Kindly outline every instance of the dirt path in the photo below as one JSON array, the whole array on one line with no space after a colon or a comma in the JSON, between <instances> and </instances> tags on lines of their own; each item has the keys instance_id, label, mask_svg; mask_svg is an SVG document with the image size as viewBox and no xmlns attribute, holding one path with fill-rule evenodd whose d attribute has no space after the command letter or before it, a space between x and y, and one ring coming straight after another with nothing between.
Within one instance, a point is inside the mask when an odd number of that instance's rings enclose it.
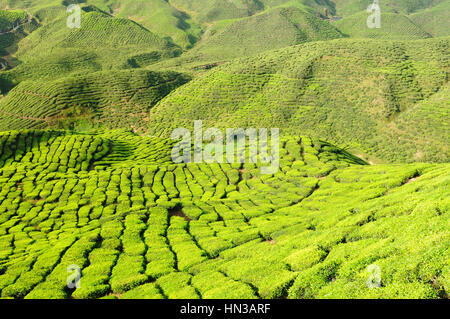
<instances>
[{"instance_id":1,"label":"dirt path","mask_svg":"<svg viewBox=\"0 0 450 319\"><path fill-rule=\"evenodd\" d=\"M16 31L21 27L26 24L31 22L32 20L32 16L27 11L27 20L21 23L20 23L12 28L4 32L0 32L0 35L4 35L10 33L12 33Z\"/></svg>"},{"instance_id":2,"label":"dirt path","mask_svg":"<svg viewBox=\"0 0 450 319\"><path fill-rule=\"evenodd\" d=\"M50 119L48 118L37 118L33 117L21 116L17 114L12 113L2 110L0 110L0 114L2 114L8 116L17 117L23 120L43 121L47 121Z\"/></svg>"}]
</instances>

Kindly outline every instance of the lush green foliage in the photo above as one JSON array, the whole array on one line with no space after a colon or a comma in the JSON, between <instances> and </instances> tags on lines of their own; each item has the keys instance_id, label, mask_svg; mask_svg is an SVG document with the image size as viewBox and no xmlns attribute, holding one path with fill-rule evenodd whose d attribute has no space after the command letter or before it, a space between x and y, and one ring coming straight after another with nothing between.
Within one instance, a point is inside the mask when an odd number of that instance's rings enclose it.
<instances>
[{"instance_id":1,"label":"lush green foliage","mask_svg":"<svg viewBox=\"0 0 450 319\"><path fill-rule=\"evenodd\" d=\"M382 165L369 167L357 158L327 143L307 138L282 140L280 171L274 175L261 175L257 164L172 164L170 158L171 140L145 138L122 131L82 135L58 131L24 131L0 133L1 150L0 165L0 293L2 298L97 298L109 296L123 298L339 298L355 297L410 298L443 298L448 291L448 226L450 167L445 164ZM66 288L67 266L75 264L82 268L81 289L71 290ZM381 269L381 288L368 289L366 267L376 263Z\"/></svg>"},{"instance_id":2,"label":"lush green foliage","mask_svg":"<svg viewBox=\"0 0 450 319\"><path fill-rule=\"evenodd\" d=\"M112 128L122 127L131 128L137 131L144 129L147 125L149 109L172 90L188 81L189 77L173 72L154 72L142 70L125 70L121 71L98 72L82 75L67 77L55 80L37 81L24 81L14 88L0 103L0 130L54 127L65 128L85 129L101 126Z\"/></svg>"},{"instance_id":3,"label":"lush green foliage","mask_svg":"<svg viewBox=\"0 0 450 319\"><path fill-rule=\"evenodd\" d=\"M164 134L179 126L190 127L194 119L204 119L205 126L236 127L280 127L284 134L302 132L362 151L391 162L417 161L448 161L448 141L449 131L446 125L429 125L428 118L438 119L431 108L422 108L421 114L431 111L424 116L410 116L417 105L427 104L434 100L441 100L440 110L445 124L448 120L448 96L445 89L448 78L449 54L449 39L436 39L400 42L340 39L326 42L315 42L269 52L246 59L241 59L219 67L179 88L170 94L151 110L150 118L151 130L154 134ZM434 140L425 151L421 148L429 138ZM422 128L422 135L413 135L417 127ZM434 98L435 93L442 98Z\"/></svg>"},{"instance_id":4,"label":"lush green foliage","mask_svg":"<svg viewBox=\"0 0 450 319\"><path fill-rule=\"evenodd\" d=\"M381 29L370 29L366 26L368 0L4 0L0 1L0 221L0 298L148 299L243 298L448 298L450 247L449 218L450 203L449 50L450 0L381 0ZM282 129L279 172L271 175L261 174L261 158L255 163L173 163L172 151L177 142L167 138L174 128L189 127L202 118L204 128L259 127ZM81 28L67 28L68 4L81 4ZM66 286L71 264L81 268L81 287L75 290ZM379 270L379 287L373 288L373 267Z\"/></svg>"},{"instance_id":5,"label":"lush green foliage","mask_svg":"<svg viewBox=\"0 0 450 319\"><path fill-rule=\"evenodd\" d=\"M370 38L379 39L402 40L412 40L428 38L432 36L418 26L406 16L393 13L381 13L381 27L378 29L371 29L367 27L367 12L362 12L344 18L336 22L335 25L341 32L350 37L355 38Z\"/></svg>"},{"instance_id":6,"label":"lush green foliage","mask_svg":"<svg viewBox=\"0 0 450 319\"><path fill-rule=\"evenodd\" d=\"M80 28L71 29L66 26L66 15L39 28L21 41L18 45L18 49L15 55L20 62L19 66L0 75L0 89L5 92L18 83L26 79L58 78L75 74L82 74L101 70L137 68L151 64L159 60L180 54L181 50L172 44L130 20L112 17L102 12L85 7L81 17L82 24ZM61 12L65 14L65 7L60 7Z\"/></svg>"},{"instance_id":7,"label":"lush green foliage","mask_svg":"<svg viewBox=\"0 0 450 319\"><path fill-rule=\"evenodd\" d=\"M0 70L5 70L15 65L15 61L12 55L16 51L18 42L37 27L36 21L24 11L20 10L0 10Z\"/></svg>"},{"instance_id":8,"label":"lush green foliage","mask_svg":"<svg viewBox=\"0 0 450 319\"><path fill-rule=\"evenodd\" d=\"M213 28L209 28L203 36L203 40L193 49L175 61L165 61L166 65L175 63L179 65L191 64L193 67L205 65L209 62L226 61L238 57L250 56L268 50L290 46L311 41L328 40L342 37L342 34L328 22L321 20L311 13L305 12L297 8L290 7L271 10L245 19L227 20Z\"/></svg>"},{"instance_id":9,"label":"lush green foliage","mask_svg":"<svg viewBox=\"0 0 450 319\"><path fill-rule=\"evenodd\" d=\"M385 0L379 2L382 11L387 12L398 12L404 14L410 14L421 11L425 9L439 5L441 3L449 0ZM357 12L364 11L369 5L374 2L371 0L337 0L333 1L336 5L336 14L345 16L353 14Z\"/></svg>"},{"instance_id":10,"label":"lush green foliage","mask_svg":"<svg viewBox=\"0 0 450 319\"><path fill-rule=\"evenodd\" d=\"M6 11L2 10L1 12L0 10L0 33L4 33L11 30L12 29L16 26L26 21L27 19L27 13L21 10L10 10Z\"/></svg>"},{"instance_id":11,"label":"lush green foliage","mask_svg":"<svg viewBox=\"0 0 450 319\"><path fill-rule=\"evenodd\" d=\"M415 24L420 26L421 28L434 37L450 36L450 1L447 0L436 6L413 14L409 17Z\"/></svg>"}]
</instances>

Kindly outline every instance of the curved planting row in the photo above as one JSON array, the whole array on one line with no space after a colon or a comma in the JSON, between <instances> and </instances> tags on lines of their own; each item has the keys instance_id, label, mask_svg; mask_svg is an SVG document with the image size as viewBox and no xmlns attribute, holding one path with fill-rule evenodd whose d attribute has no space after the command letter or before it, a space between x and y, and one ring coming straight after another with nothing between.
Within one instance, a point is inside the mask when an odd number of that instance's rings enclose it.
<instances>
[{"instance_id":1,"label":"curved planting row","mask_svg":"<svg viewBox=\"0 0 450 319\"><path fill-rule=\"evenodd\" d=\"M151 137L142 137L122 131L101 132L89 135L65 134L60 131L5 132L0 135L2 143L0 178L0 298L245 298L386 297L445 297L448 287L448 270L442 267L448 257L448 234L445 229L448 207L449 166L420 164L399 166L394 165L368 166L349 154L326 143L305 138L285 138L281 144L280 171L272 175L262 175L257 164L173 164L169 159L172 141ZM367 287L366 267L375 263L382 269L382 288L374 290ZM67 288L68 268L74 265L81 269L80 288Z\"/></svg>"}]
</instances>

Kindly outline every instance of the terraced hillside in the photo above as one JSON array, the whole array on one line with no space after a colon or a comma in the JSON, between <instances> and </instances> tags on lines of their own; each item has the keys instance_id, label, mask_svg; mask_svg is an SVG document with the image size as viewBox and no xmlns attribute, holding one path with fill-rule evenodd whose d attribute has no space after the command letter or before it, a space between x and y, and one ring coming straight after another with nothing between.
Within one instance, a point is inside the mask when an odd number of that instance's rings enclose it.
<instances>
[{"instance_id":1,"label":"terraced hillside","mask_svg":"<svg viewBox=\"0 0 450 319\"><path fill-rule=\"evenodd\" d=\"M432 36L408 18L407 16L394 13L383 13L381 16L381 29L373 29L367 28L367 12L361 12L356 14L355 14L338 21L334 25L344 34L353 38L370 38L396 40L413 40L430 38Z\"/></svg>"},{"instance_id":2,"label":"terraced hillside","mask_svg":"<svg viewBox=\"0 0 450 319\"><path fill-rule=\"evenodd\" d=\"M392 298L448 299L450 286L450 171L449 0L381 0L381 29L367 28L368 0L0 0L0 299L162 299L235 298L239 299ZM203 128L280 128L281 137L279 162L274 154L258 155L255 163L202 162L180 164L175 156L181 144L169 138L175 128L192 129L196 120L203 120ZM68 28L68 4L81 4L81 28ZM249 156L255 146L273 151L277 145L259 141L232 149ZM68 287L69 271L81 269L80 287ZM208 146L185 142L182 156ZM279 169L273 174L263 174L267 158Z\"/></svg>"},{"instance_id":3,"label":"terraced hillside","mask_svg":"<svg viewBox=\"0 0 450 319\"><path fill-rule=\"evenodd\" d=\"M407 15L419 12L439 5L444 2L448 2L448 0L385 0L383 1L379 1L380 6L382 11L392 12L396 12ZM338 14L346 16L362 11L366 10L367 7L375 1L369 0L336 0L331 2L335 4L336 12Z\"/></svg>"},{"instance_id":4,"label":"terraced hillside","mask_svg":"<svg viewBox=\"0 0 450 319\"><path fill-rule=\"evenodd\" d=\"M15 62L14 58L12 56L17 49L17 43L34 30L37 26L37 22L23 10L10 10L6 11L0 10L0 70L5 70L14 66Z\"/></svg>"},{"instance_id":5,"label":"terraced hillside","mask_svg":"<svg viewBox=\"0 0 450 319\"><path fill-rule=\"evenodd\" d=\"M357 40L339 40L309 43L269 52L246 59L235 60L191 81L173 92L151 109L150 116L151 133L168 135L174 127L192 127L193 119L202 119L208 126L231 127L280 127L284 133L296 134L302 132L368 153L386 161L398 162L411 161L448 161L449 156L448 145L449 136L447 92L449 63L449 43L448 38L407 42ZM429 112L424 109L420 112L424 117L414 116L414 121L407 120L408 116L401 115L409 110L418 109L418 105L433 100L434 95L441 95L442 103L439 107L442 117L429 108ZM434 141L426 151L420 148L431 135ZM426 125L431 117L442 123L434 126ZM421 136L411 133L418 127L423 129Z\"/></svg>"},{"instance_id":6,"label":"terraced hillside","mask_svg":"<svg viewBox=\"0 0 450 319\"><path fill-rule=\"evenodd\" d=\"M216 24L205 32L202 40L194 48L175 60L163 61L162 66L176 66L184 68L197 68L206 65L231 60L235 58L250 56L273 49L286 47L312 41L329 40L343 37L342 33L329 23L320 19L313 14L294 7L288 7L270 10L244 19L229 19Z\"/></svg>"},{"instance_id":7,"label":"terraced hillside","mask_svg":"<svg viewBox=\"0 0 450 319\"><path fill-rule=\"evenodd\" d=\"M308 298L378 297L389 298L446 298L449 289L448 246L449 164L424 164L368 166L362 161L327 143L307 138L287 138L282 141L281 168L275 175L262 175L256 164L172 164L170 158L171 140L137 136L120 130L81 135L59 131L1 132L0 185L0 293L2 298ZM81 288L74 291L66 287L67 267L74 264L82 269ZM367 288L367 267L375 263L381 270L381 289Z\"/></svg>"},{"instance_id":8,"label":"terraced hillside","mask_svg":"<svg viewBox=\"0 0 450 319\"><path fill-rule=\"evenodd\" d=\"M4 83L0 88L4 93L23 80L54 78L104 70L137 68L150 64L162 59L178 55L181 51L177 47L132 21L113 17L90 7L85 7L81 17L82 27L71 29L66 26L67 20L65 16L41 27L20 42L15 57L22 63L15 68L0 75L0 83Z\"/></svg>"},{"instance_id":9,"label":"terraced hillside","mask_svg":"<svg viewBox=\"0 0 450 319\"><path fill-rule=\"evenodd\" d=\"M371 30L366 27L367 14L366 9L372 1L346 0L336 1L284 0L244 1L212 1L154 0L123 1L119 0L89 0L81 4L84 11L90 12L84 19L83 30L69 32L63 25L67 17L66 8L60 1L14 0L0 5L0 9L25 9L28 15L42 24L41 30L19 45L23 49L13 56L17 60L10 65L24 64L11 74L0 76L1 87L9 89L23 79L21 73L32 73L34 79L46 72L36 66L52 61L52 65L64 65L67 60L79 61L78 69L88 72L101 69L136 67L130 52L137 52L137 57L142 60L138 67L146 66L179 55L184 48L186 54L181 58L161 63L156 69L175 67L179 70L195 71L209 68L233 58L248 56L270 49L285 47L309 41L333 39L344 36L384 39L417 39L448 35L446 26L450 1L382 1L382 29ZM37 43L51 43L51 52ZM86 45L90 48L96 47L95 52L86 52ZM335 17L343 19L333 24ZM142 28L129 22L137 22ZM168 49L168 43L176 46ZM55 71L51 76L60 76ZM131 50L124 49L124 44Z\"/></svg>"},{"instance_id":10,"label":"terraced hillside","mask_svg":"<svg viewBox=\"0 0 450 319\"><path fill-rule=\"evenodd\" d=\"M180 0L136 0L132 1L116 0L86 0L87 5L94 5L106 13L122 18L130 19L142 25L146 28L168 39L184 49L190 49L201 41L204 35L235 21L251 19L246 23L251 23L257 15L268 13L273 9L286 8L291 9L296 8L327 20L335 17L346 18L355 14L362 15L374 0L339 0L329 1L307 0L250 0L246 1L234 0L219 0L215 1L203 0L192 1ZM397 13L401 22L409 24L405 19L414 16L418 18L414 20L421 30L437 36L445 36L446 25L448 18L448 8L449 0L408 0L398 1L389 0L380 2L382 13ZM47 23L65 16L64 4L57 0L4 0L4 4L0 4L0 9L26 9L41 21ZM350 33L361 31L359 26L355 24ZM436 24L435 18L441 18L441 25ZM436 33L430 31L436 28L443 31ZM385 32L381 32L378 36L389 35ZM401 29L397 31L411 31L408 29Z\"/></svg>"},{"instance_id":11,"label":"terraced hillside","mask_svg":"<svg viewBox=\"0 0 450 319\"><path fill-rule=\"evenodd\" d=\"M58 128L106 126L112 128L132 128L136 131L168 136L175 127L190 127L195 119L204 119L210 126L231 127L283 127L283 133L292 134L303 132L322 138L382 160L391 162L432 161L444 162L448 160L448 109L447 96L449 55L448 38L409 42L375 42L363 40L340 40L305 44L267 53L247 59L237 60L198 77L186 85L191 76L157 71L129 70L95 72L104 67L95 61L95 54L82 53L77 49L64 49L64 63L60 64L61 55L30 68L25 63L3 74L5 80L13 74L20 75L24 81L14 87L14 80L5 82L5 90L13 88L0 102L0 126L1 130L54 127ZM137 55L127 62L135 68L146 64L147 55ZM421 107L421 105L435 105L439 100L439 108ZM53 80L55 72L65 77ZM92 72L80 75L80 69Z\"/></svg>"},{"instance_id":12,"label":"terraced hillside","mask_svg":"<svg viewBox=\"0 0 450 319\"><path fill-rule=\"evenodd\" d=\"M447 0L434 7L412 14L410 17L413 22L434 37L441 37L450 35L450 1Z\"/></svg>"},{"instance_id":13,"label":"terraced hillside","mask_svg":"<svg viewBox=\"0 0 450 319\"><path fill-rule=\"evenodd\" d=\"M189 77L173 72L154 72L142 70L125 70L121 71L96 72L85 75L67 77L56 80L43 82L25 81L16 86L0 103L0 130L39 128L57 127L78 129L82 127L87 128L100 126L111 128L131 128L137 131L145 130L147 125L149 109L175 88L187 82Z\"/></svg>"},{"instance_id":14,"label":"terraced hillside","mask_svg":"<svg viewBox=\"0 0 450 319\"><path fill-rule=\"evenodd\" d=\"M188 14L169 1L161 0L155 0L151 1L145 0L123 1L96 0L88 2L115 16L130 19L142 25L153 32L171 40L182 48L189 49L201 38L202 28L201 24L196 21Z\"/></svg>"}]
</instances>

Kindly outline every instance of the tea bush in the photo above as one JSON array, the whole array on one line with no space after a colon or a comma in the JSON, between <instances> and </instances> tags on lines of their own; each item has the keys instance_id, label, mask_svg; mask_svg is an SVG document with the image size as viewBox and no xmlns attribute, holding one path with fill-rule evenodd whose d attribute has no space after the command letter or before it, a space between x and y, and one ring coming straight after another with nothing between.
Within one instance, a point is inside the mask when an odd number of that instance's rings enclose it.
<instances>
[{"instance_id":1,"label":"tea bush","mask_svg":"<svg viewBox=\"0 0 450 319\"><path fill-rule=\"evenodd\" d=\"M169 155L174 142L163 138L141 136L121 130L82 134L57 130L7 131L0 134L0 298L302 298L445 298L448 288L446 265L449 239L446 224L448 209L449 164L367 165L364 161L328 143L307 137L284 137L281 146L281 168L276 174L265 176L259 170L261 164L173 164ZM70 289L66 287L69 265L77 265L81 270L80 289ZM367 268L375 264L381 269L381 287L372 289L367 286Z\"/></svg>"}]
</instances>

